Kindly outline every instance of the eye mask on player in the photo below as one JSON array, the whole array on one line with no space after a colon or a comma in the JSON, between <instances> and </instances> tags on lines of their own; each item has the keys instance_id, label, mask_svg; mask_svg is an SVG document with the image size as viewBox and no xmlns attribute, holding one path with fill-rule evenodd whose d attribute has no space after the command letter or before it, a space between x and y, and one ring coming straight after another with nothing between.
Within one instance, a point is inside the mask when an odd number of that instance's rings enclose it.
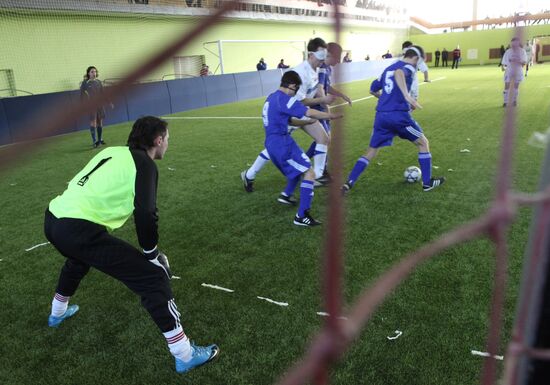
<instances>
[{"instance_id":1,"label":"eye mask on player","mask_svg":"<svg viewBox=\"0 0 550 385\"><path fill-rule=\"evenodd\" d=\"M322 49L315 52L309 52L312 53L315 57L316 59L321 60L325 60L327 55L327 49L323 49L325 48Z\"/></svg>"}]
</instances>

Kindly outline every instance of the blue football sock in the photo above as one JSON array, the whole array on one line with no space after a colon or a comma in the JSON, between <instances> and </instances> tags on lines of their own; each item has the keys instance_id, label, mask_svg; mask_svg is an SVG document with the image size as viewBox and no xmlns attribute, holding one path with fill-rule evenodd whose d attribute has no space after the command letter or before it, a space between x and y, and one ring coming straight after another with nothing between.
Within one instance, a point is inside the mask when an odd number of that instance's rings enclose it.
<instances>
[{"instance_id":1,"label":"blue football sock","mask_svg":"<svg viewBox=\"0 0 550 385\"><path fill-rule=\"evenodd\" d=\"M431 153L429 152L419 152L418 155L418 159L420 167L422 173L422 177L423 185L427 185L426 186L430 184L431 177L432 161Z\"/></svg>"},{"instance_id":2,"label":"blue football sock","mask_svg":"<svg viewBox=\"0 0 550 385\"><path fill-rule=\"evenodd\" d=\"M364 157L360 157L356 163L349 176L348 179L347 183L351 186L353 186L359 177L367 167L369 165L369 161L368 159Z\"/></svg>"},{"instance_id":3,"label":"blue football sock","mask_svg":"<svg viewBox=\"0 0 550 385\"><path fill-rule=\"evenodd\" d=\"M304 217L305 211L310 209L312 200L314 193L314 182L307 180L303 180L301 184L300 193L300 199L298 213L298 217Z\"/></svg>"},{"instance_id":4,"label":"blue football sock","mask_svg":"<svg viewBox=\"0 0 550 385\"><path fill-rule=\"evenodd\" d=\"M96 142L96 136L95 129L96 131L95 127L90 127L90 131L93 142L94 145Z\"/></svg>"},{"instance_id":5,"label":"blue football sock","mask_svg":"<svg viewBox=\"0 0 550 385\"><path fill-rule=\"evenodd\" d=\"M287 185L283 193L284 194L288 197L290 197L294 192L296 187L300 180L300 176L295 177L297 178L291 179L289 177L287 184Z\"/></svg>"},{"instance_id":6,"label":"blue football sock","mask_svg":"<svg viewBox=\"0 0 550 385\"><path fill-rule=\"evenodd\" d=\"M307 157L311 159L315 154L315 149L316 143L317 142L313 141L308 150L306 152Z\"/></svg>"}]
</instances>

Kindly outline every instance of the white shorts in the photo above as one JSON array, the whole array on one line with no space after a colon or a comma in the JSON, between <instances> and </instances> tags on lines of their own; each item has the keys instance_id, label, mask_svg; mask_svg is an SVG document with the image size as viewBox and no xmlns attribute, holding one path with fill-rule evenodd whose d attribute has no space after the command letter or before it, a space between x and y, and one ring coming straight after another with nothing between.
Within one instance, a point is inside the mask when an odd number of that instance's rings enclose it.
<instances>
[{"instance_id":1,"label":"white shorts","mask_svg":"<svg viewBox=\"0 0 550 385\"><path fill-rule=\"evenodd\" d=\"M518 83L522 82L524 79L524 75L522 67L519 71L517 69L515 72L515 82ZM513 71L506 70L504 76L504 82L507 83L511 82L513 77L514 73Z\"/></svg>"}]
</instances>

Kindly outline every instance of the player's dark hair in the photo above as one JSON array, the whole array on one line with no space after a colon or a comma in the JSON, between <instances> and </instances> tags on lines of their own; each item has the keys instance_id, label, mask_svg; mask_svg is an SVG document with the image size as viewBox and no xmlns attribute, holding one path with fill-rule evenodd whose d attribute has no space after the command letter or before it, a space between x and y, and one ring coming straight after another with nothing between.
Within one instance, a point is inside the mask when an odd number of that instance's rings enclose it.
<instances>
[{"instance_id":1,"label":"player's dark hair","mask_svg":"<svg viewBox=\"0 0 550 385\"><path fill-rule=\"evenodd\" d=\"M420 56L418 54L419 53L421 58L424 58L424 52L423 48L419 46L413 45L411 47L405 51L404 56L406 58L411 58L416 57ZM415 48L418 52L418 53L415 50L411 49L410 48Z\"/></svg>"},{"instance_id":2,"label":"player's dark hair","mask_svg":"<svg viewBox=\"0 0 550 385\"><path fill-rule=\"evenodd\" d=\"M282 77L280 86L283 87L287 88L291 84L295 84L298 88L301 86L302 82L300 77L297 72L291 70L284 73Z\"/></svg>"},{"instance_id":3,"label":"player's dark hair","mask_svg":"<svg viewBox=\"0 0 550 385\"><path fill-rule=\"evenodd\" d=\"M310 40L309 41L307 47L308 52L315 52L320 48L327 48L327 44L326 43L323 39L319 38L315 38Z\"/></svg>"},{"instance_id":4,"label":"player's dark hair","mask_svg":"<svg viewBox=\"0 0 550 385\"><path fill-rule=\"evenodd\" d=\"M128 137L127 146L131 149L139 149L148 150L154 146L154 141L159 135L164 138L167 132L167 122L154 116L145 116L136 120Z\"/></svg>"},{"instance_id":5,"label":"player's dark hair","mask_svg":"<svg viewBox=\"0 0 550 385\"><path fill-rule=\"evenodd\" d=\"M89 66L86 71L85 75L84 76L85 79L89 80L90 78L90 72L93 68L94 69L97 71L97 68L94 66Z\"/></svg>"},{"instance_id":6,"label":"player's dark hair","mask_svg":"<svg viewBox=\"0 0 550 385\"><path fill-rule=\"evenodd\" d=\"M413 43L410 41L406 41L402 43L402 49L403 49L413 46Z\"/></svg>"}]
</instances>

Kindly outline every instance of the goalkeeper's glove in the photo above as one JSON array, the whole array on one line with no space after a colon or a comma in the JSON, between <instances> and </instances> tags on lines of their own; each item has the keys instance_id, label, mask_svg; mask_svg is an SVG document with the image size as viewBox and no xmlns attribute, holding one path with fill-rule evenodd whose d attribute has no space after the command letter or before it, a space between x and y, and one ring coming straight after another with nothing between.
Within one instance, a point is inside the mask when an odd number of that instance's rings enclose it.
<instances>
[{"instance_id":1,"label":"goalkeeper's glove","mask_svg":"<svg viewBox=\"0 0 550 385\"><path fill-rule=\"evenodd\" d=\"M150 262L159 267L163 269L169 279L173 278L172 277L172 274L170 269L169 262L167 256L163 253L157 248L154 249L154 250L148 253L144 251L145 256L148 258L149 262Z\"/></svg>"}]
</instances>

